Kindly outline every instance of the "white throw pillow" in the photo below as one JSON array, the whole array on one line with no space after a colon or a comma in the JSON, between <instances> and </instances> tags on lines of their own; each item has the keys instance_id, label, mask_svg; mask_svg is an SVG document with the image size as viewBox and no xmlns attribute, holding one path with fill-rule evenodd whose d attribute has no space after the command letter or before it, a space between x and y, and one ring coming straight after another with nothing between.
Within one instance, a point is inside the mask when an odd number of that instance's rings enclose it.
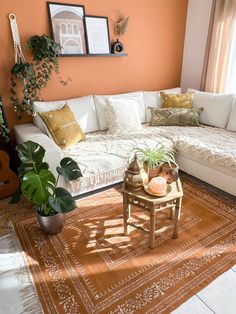
<instances>
[{"instance_id":1,"label":"white throw pillow","mask_svg":"<svg viewBox=\"0 0 236 314\"><path fill-rule=\"evenodd\" d=\"M81 128L84 133L93 132L99 130L98 122L96 112L94 101L92 96L85 96L79 98L49 102L34 102L33 109L36 115L33 119L34 124L39 128L40 128L42 132L47 133L46 127L42 120L36 112L44 112L52 110L61 109L66 103L69 106Z\"/></svg>"},{"instance_id":2,"label":"white throw pillow","mask_svg":"<svg viewBox=\"0 0 236 314\"><path fill-rule=\"evenodd\" d=\"M115 134L130 133L141 130L141 122L138 104L139 102L138 97L130 97L125 99L123 98L113 97L115 98L110 98L106 99L105 107L105 116L108 126L108 134Z\"/></svg>"},{"instance_id":3,"label":"white throw pillow","mask_svg":"<svg viewBox=\"0 0 236 314\"><path fill-rule=\"evenodd\" d=\"M227 126L227 130L231 131L236 132L236 97L235 100L233 104L232 109L230 114L229 119Z\"/></svg>"},{"instance_id":4,"label":"white throw pillow","mask_svg":"<svg viewBox=\"0 0 236 314\"><path fill-rule=\"evenodd\" d=\"M193 108L199 108L203 107L204 109L200 116L200 123L221 128L226 128L227 122L228 122L231 109L234 99L234 94L218 94L214 93L202 92L192 89L188 89L188 92L194 92Z\"/></svg>"},{"instance_id":5,"label":"white throw pillow","mask_svg":"<svg viewBox=\"0 0 236 314\"><path fill-rule=\"evenodd\" d=\"M136 96L134 97L138 97L138 101L137 104L140 116L141 122L144 123L146 122L145 110L143 93L141 92L133 92L131 93L122 94L108 95L94 95L94 100L96 108L98 121L100 129L100 130L104 130L108 128L108 125L105 116L105 110L106 100L109 98L117 98L127 100L131 97Z\"/></svg>"},{"instance_id":6,"label":"white throw pillow","mask_svg":"<svg viewBox=\"0 0 236 314\"><path fill-rule=\"evenodd\" d=\"M146 122L150 122L151 118L151 113L148 107L159 108L161 107L161 104L160 91L150 91L143 91L144 97L144 102L146 114ZM179 87L170 89L162 90L161 91L162 92L164 92L168 94L180 94L181 92L181 88Z\"/></svg>"}]
</instances>

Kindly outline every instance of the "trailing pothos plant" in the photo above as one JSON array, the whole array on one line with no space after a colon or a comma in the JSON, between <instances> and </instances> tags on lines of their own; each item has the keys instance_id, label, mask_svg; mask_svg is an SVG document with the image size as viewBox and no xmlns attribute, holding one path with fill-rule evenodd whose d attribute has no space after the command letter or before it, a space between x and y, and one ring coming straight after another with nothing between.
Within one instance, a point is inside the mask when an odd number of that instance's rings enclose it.
<instances>
[{"instance_id":1,"label":"trailing pothos plant","mask_svg":"<svg viewBox=\"0 0 236 314\"><path fill-rule=\"evenodd\" d=\"M40 36L36 35L29 38L26 43L26 46L32 54L33 62L31 63L20 62L15 64L11 70L10 96L13 106L18 118L22 118L23 113L26 112L33 115L32 105L34 101L41 100L41 90L46 87L47 84L51 77L53 70L57 74L59 74L59 66L58 57L61 47L61 46L52 39L46 35ZM18 92L18 81L23 87L21 100L17 97ZM60 82L65 86L69 80L64 81L60 78Z\"/></svg>"},{"instance_id":2,"label":"trailing pothos plant","mask_svg":"<svg viewBox=\"0 0 236 314\"><path fill-rule=\"evenodd\" d=\"M15 63L11 70L10 93L10 99L18 118L21 119L24 112L31 114L33 113L32 108L32 102L38 99L37 90L37 84L36 75L34 69L33 64L20 62L21 63ZM22 86L23 85L22 95L22 99L20 100L17 95L17 91L18 87L17 82L18 80Z\"/></svg>"},{"instance_id":3,"label":"trailing pothos plant","mask_svg":"<svg viewBox=\"0 0 236 314\"><path fill-rule=\"evenodd\" d=\"M83 176L78 165L73 159L66 157L61 160L60 165L56 169L58 174L56 179L53 173L49 169L49 164L43 161L45 153L45 149L40 145L32 141L28 141L21 144L16 147L21 164L18 170L20 181L20 191L36 208L38 213L42 216L51 216L60 213L65 213L73 210L76 206L75 201L70 193L66 189L57 186L59 177L60 175L69 180L75 180ZM16 198L11 201L16 202ZM18 196L17 200L19 200Z\"/></svg>"},{"instance_id":4,"label":"trailing pothos plant","mask_svg":"<svg viewBox=\"0 0 236 314\"><path fill-rule=\"evenodd\" d=\"M3 112L3 108L2 103L0 98L0 143L1 141L5 142L9 142L10 140L9 134L10 132L7 126L5 121Z\"/></svg>"}]
</instances>

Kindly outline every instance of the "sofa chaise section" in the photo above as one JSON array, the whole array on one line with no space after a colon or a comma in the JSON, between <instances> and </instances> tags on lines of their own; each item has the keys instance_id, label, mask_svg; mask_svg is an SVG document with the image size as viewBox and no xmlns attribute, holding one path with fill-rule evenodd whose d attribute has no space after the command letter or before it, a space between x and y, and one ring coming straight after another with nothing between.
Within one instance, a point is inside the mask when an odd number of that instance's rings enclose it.
<instances>
[{"instance_id":1,"label":"sofa chaise section","mask_svg":"<svg viewBox=\"0 0 236 314\"><path fill-rule=\"evenodd\" d=\"M194 176L227 192L236 196L236 133L222 129L203 125L199 127L181 127L175 126L159 127L160 134L173 142L177 152L176 159L180 169Z\"/></svg>"},{"instance_id":2,"label":"sofa chaise section","mask_svg":"<svg viewBox=\"0 0 236 314\"><path fill-rule=\"evenodd\" d=\"M61 186L65 186L74 196L122 181L124 172L134 147L138 147L146 144L154 146L158 141L175 148L177 153L176 159L180 169L229 193L236 196L236 130L235 126L236 120L236 104L234 95L220 95L194 91L195 95L192 106L198 108L203 106L204 110L200 117L200 122L212 126L188 127L150 127L146 125L150 120L149 106L157 108L161 106L160 93L147 91L116 95L108 95L88 96L60 101L46 102L35 102L35 111L48 111L62 108L66 102L70 107L86 136L86 140L78 143L65 150L61 150L47 134L47 130L38 116L34 117L34 123L14 126L17 143L21 143L28 140L36 141L46 149L46 160L55 174L56 167L64 156L72 157L79 163L84 177L75 182L60 182ZM105 121L104 104L105 99L115 96L119 98L130 97L135 95L140 99L139 108L142 125L141 131L131 134L109 135L106 130L107 126ZM177 94L181 92L180 88L163 91L168 93Z\"/></svg>"}]
</instances>

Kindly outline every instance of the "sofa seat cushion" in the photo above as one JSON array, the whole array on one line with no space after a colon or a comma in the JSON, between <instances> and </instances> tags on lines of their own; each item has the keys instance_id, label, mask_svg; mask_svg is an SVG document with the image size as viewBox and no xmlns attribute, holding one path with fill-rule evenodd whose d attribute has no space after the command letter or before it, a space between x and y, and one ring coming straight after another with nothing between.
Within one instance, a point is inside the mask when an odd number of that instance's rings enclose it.
<instances>
[{"instance_id":1,"label":"sofa seat cushion","mask_svg":"<svg viewBox=\"0 0 236 314\"><path fill-rule=\"evenodd\" d=\"M96 189L103 186L122 181L124 173L130 158L133 157L133 148L138 147L145 143L153 147L160 141L172 149L173 145L171 141L159 135L159 131L157 128L153 130L145 125L138 133L115 135L107 135L107 133L103 131L88 133L86 136L86 140L78 143L67 149L63 150L64 156L68 156L74 159L78 162L83 174L83 177L75 181L66 181L66 188L74 195L79 193L79 194Z\"/></svg>"},{"instance_id":2,"label":"sofa seat cushion","mask_svg":"<svg viewBox=\"0 0 236 314\"><path fill-rule=\"evenodd\" d=\"M201 125L203 126L197 127L182 127L176 126L158 127L161 134L170 140L174 142L175 147L178 151L178 153L187 153L191 154L212 165L226 167L230 170L236 173L236 133L230 132L223 129L205 126Z\"/></svg>"}]
</instances>

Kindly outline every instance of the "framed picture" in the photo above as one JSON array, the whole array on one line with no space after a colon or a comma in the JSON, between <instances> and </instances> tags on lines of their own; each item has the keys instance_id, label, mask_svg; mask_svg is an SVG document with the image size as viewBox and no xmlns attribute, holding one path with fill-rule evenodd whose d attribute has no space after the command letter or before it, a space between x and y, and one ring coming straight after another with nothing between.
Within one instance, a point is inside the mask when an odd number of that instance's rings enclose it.
<instances>
[{"instance_id":1,"label":"framed picture","mask_svg":"<svg viewBox=\"0 0 236 314\"><path fill-rule=\"evenodd\" d=\"M53 39L62 46L61 53L60 55L64 56L86 54L87 52L85 33L84 20L85 10L83 5L47 2L50 21Z\"/></svg>"},{"instance_id":2,"label":"framed picture","mask_svg":"<svg viewBox=\"0 0 236 314\"><path fill-rule=\"evenodd\" d=\"M85 16L85 22L87 39L88 51L91 54L103 54L110 53L110 41L109 36L108 19L107 17L97 16L87 16L89 15Z\"/></svg>"}]
</instances>

